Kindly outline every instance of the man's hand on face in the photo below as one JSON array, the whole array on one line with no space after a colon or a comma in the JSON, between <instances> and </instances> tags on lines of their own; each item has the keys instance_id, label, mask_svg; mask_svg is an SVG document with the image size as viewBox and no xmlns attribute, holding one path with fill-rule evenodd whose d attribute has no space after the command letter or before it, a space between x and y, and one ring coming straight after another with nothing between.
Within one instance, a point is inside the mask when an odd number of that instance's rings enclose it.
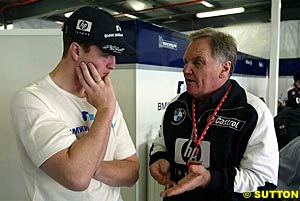
<instances>
[{"instance_id":1,"label":"man's hand on face","mask_svg":"<svg viewBox=\"0 0 300 201\"><path fill-rule=\"evenodd\" d=\"M78 77L81 84L85 90L87 101L92 105L99 111L100 110L105 110L109 109L114 111L116 103L116 99L114 91L109 75L107 75L102 79L94 65L90 62L89 63L81 62L79 67L76 68L76 72Z\"/></svg>"}]
</instances>

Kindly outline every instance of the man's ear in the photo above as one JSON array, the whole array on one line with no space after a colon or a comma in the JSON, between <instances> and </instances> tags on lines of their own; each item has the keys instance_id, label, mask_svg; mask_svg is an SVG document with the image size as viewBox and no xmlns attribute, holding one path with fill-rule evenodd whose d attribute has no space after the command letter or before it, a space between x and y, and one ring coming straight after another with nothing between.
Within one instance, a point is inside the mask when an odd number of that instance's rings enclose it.
<instances>
[{"instance_id":1,"label":"man's ear","mask_svg":"<svg viewBox=\"0 0 300 201\"><path fill-rule=\"evenodd\" d=\"M79 44L75 42L72 42L69 48L69 51L71 56L73 60L78 61L78 60L80 53L81 48Z\"/></svg>"},{"instance_id":2,"label":"man's ear","mask_svg":"<svg viewBox=\"0 0 300 201\"><path fill-rule=\"evenodd\" d=\"M222 69L219 76L220 78L229 77L230 72L231 68L231 62L229 61L225 61L222 65Z\"/></svg>"}]
</instances>

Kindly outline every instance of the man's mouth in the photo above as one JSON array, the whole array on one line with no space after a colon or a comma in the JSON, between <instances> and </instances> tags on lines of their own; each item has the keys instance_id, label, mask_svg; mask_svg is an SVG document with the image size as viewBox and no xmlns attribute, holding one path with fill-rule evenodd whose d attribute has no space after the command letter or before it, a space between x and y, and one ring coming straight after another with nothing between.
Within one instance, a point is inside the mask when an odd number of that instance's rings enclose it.
<instances>
[{"instance_id":1,"label":"man's mouth","mask_svg":"<svg viewBox=\"0 0 300 201\"><path fill-rule=\"evenodd\" d=\"M190 83L196 82L194 81L196 80L186 78L185 80L187 84Z\"/></svg>"}]
</instances>

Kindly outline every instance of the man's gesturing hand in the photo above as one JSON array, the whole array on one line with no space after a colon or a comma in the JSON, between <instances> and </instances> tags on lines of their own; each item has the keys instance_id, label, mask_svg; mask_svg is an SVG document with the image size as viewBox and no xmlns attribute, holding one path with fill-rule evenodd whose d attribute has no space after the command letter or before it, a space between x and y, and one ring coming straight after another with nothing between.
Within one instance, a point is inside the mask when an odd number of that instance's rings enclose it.
<instances>
[{"instance_id":1,"label":"man's gesturing hand","mask_svg":"<svg viewBox=\"0 0 300 201\"><path fill-rule=\"evenodd\" d=\"M208 185L210 181L211 177L210 173L204 166L200 165L191 165L189 168L189 174L187 174L184 178L179 181L177 185L172 186L174 187L169 188L162 192L160 194L161 197L168 197L184 193L184 192L192 190L198 187L204 187Z\"/></svg>"},{"instance_id":2,"label":"man's gesturing hand","mask_svg":"<svg viewBox=\"0 0 300 201\"><path fill-rule=\"evenodd\" d=\"M150 166L150 172L152 176L159 184L163 185L167 188L168 188L176 184L175 182L170 180L170 165L168 161L164 159L159 159Z\"/></svg>"}]
</instances>

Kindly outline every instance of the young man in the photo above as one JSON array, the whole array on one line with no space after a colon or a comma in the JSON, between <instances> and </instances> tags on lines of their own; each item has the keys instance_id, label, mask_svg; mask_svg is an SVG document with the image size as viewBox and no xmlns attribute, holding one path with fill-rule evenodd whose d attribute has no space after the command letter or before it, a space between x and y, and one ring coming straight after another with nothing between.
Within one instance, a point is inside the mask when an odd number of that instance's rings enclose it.
<instances>
[{"instance_id":1,"label":"young man","mask_svg":"<svg viewBox=\"0 0 300 201\"><path fill-rule=\"evenodd\" d=\"M184 57L185 65L183 71L188 91L176 97L168 106L162 120L161 135L154 142L150 154L150 171L152 176L159 183L166 186L166 190L160 193L165 201L199 200L208 201L228 201L244 199L243 192L253 192L259 189L273 189L277 186L278 164L278 147L271 113L261 99L247 92L235 80L229 79L235 67L237 56L237 49L235 40L229 35L214 30L209 27L194 33L190 37L190 43L187 48Z\"/></svg>"},{"instance_id":2,"label":"young man","mask_svg":"<svg viewBox=\"0 0 300 201\"><path fill-rule=\"evenodd\" d=\"M44 78L18 92L14 97L12 105L12 115L20 153L23 164L26 189L26 200L47 201L51 200L55 201L62 200L82 201L86 200L121 201L120 186L133 186L138 178L139 165L134 146L131 139L121 111L117 102L110 78L110 71L114 69L116 64L115 56L131 51L129 47L125 42L121 28L116 20L108 13L95 7L82 7L73 13L64 23L63 30L64 51L62 58L54 70Z\"/></svg>"},{"instance_id":3,"label":"young man","mask_svg":"<svg viewBox=\"0 0 300 201\"><path fill-rule=\"evenodd\" d=\"M293 88L289 90L287 94L288 94L288 100L286 102L286 107L299 108L300 106L300 71L299 71L294 74L293 79L294 79Z\"/></svg>"}]
</instances>

